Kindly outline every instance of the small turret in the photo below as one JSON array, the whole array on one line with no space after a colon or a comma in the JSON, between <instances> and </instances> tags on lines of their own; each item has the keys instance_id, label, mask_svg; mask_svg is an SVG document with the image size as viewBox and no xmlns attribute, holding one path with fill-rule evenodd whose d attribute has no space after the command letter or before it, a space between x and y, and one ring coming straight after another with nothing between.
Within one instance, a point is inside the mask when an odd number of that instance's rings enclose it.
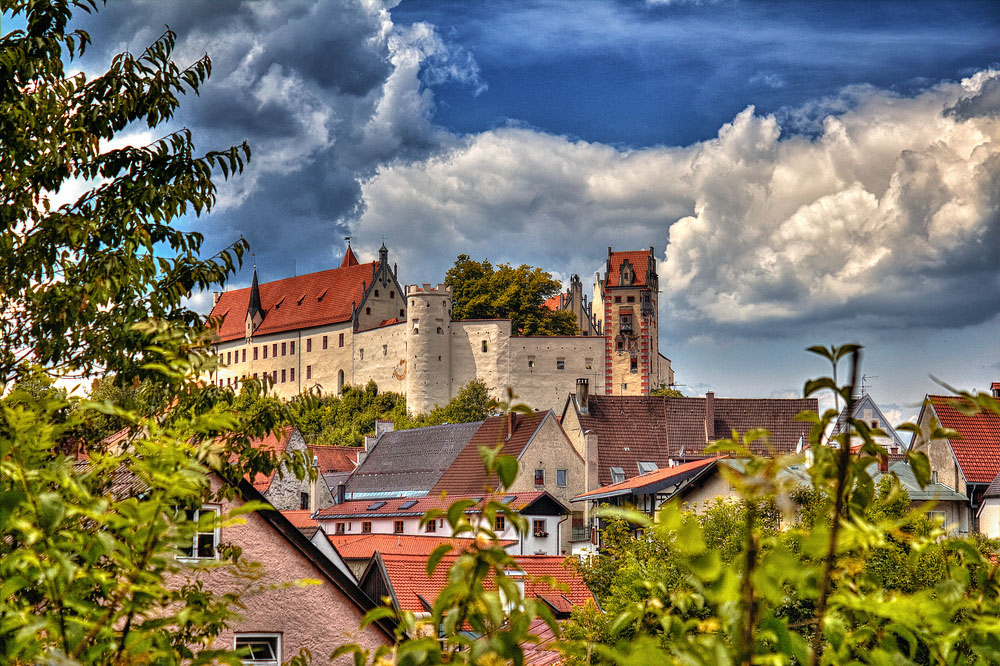
<instances>
[{"instance_id":1,"label":"small turret","mask_svg":"<svg viewBox=\"0 0 1000 666\"><path fill-rule=\"evenodd\" d=\"M264 318L265 313L262 307L258 281L257 268L255 264L250 291L249 301L246 320L246 337L249 339L262 322Z\"/></svg>"}]
</instances>

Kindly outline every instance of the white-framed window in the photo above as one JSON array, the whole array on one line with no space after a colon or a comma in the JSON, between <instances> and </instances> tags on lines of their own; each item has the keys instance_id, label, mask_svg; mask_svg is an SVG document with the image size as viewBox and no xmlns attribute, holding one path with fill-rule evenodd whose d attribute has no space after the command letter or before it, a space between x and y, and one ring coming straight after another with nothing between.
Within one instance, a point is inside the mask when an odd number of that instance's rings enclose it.
<instances>
[{"instance_id":1,"label":"white-framed window","mask_svg":"<svg viewBox=\"0 0 1000 666\"><path fill-rule=\"evenodd\" d=\"M567 487L567 482L568 470L564 469L558 469L557 474L556 483L557 487Z\"/></svg>"},{"instance_id":2,"label":"white-framed window","mask_svg":"<svg viewBox=\"0 0 1000 666\"><path fill-rule=\"evenodd\" d=\"M610 471L612 478L612 483L619 483L625 481L625 473L623 467L611 467Z\"/></svg>"},{"instance_id":3,"label":"white-framed window","mask_svg":"<svg viewBox=\"0 0 1000 666\"><path fill-rule=\"evenodd\" d=\"M180 557L184 559L216 559L218 555L218 547L220 539L219 519L220 511L219 506L205 505L199 509L186 511L188 519L198 525L198 529L193 536L190 547L182 547Z\"/></svg>"},{"instance_id":4,"label":"white-framed window","mask_svg":"<svg viewBox=\"0 0 1000 666\"><path fill-rule=\"evenodd\" d=\"M543 538L548 536L548 533L546 529L546 521L543 519L532 519L532 533L534 537L539 538Z\"/></svg>"},{"instance_id":5,"label":"white-framed window","mask_svg":"<svg viewBox=\"0 0 1000 666\"><path fill-rule=\"evenodd\" d=\"M644 474L656 471L658 470L658 465L654 462L645 462L641 461L637 463L639 474Z\"/></svg>"},{"instance_id":6,"label":"white-framed window","mask_svg":"<svg viewBox=\"0 0 1000 666\"><path fill-rule=\"evenodd\" d=\"M282 663L281 654L281 634L254 633L252 634L236 634L234 638L234 649L243 651L240 658L243 664L264 665L277 665Z\"/></svg>"}]
</instances>

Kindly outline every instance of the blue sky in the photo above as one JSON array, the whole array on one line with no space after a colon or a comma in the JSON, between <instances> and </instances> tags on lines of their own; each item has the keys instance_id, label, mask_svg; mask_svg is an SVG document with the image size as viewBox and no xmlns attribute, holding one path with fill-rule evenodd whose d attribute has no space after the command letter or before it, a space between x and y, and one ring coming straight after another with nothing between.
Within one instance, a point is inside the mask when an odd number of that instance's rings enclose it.
<instances>
[{"instance_id":1,"label":"blue sky","mask_svg":"<svg viewBox=\"0 0 1000 666\"><path fill-rule=\"evenodd\" d=\"M93 74L124 48L139 52L168 25L179 34L175 58L183 64L209 52L214 74L199 97L187 100L175 124L190 127L203 150L249 140L255 155L245 175L222 187L213 215L184 223L205 233L209 251L246 236L265 280L326 268L339 261L347 234L363 258L371 258L384 237L404 282L438 282L459 253L545 267L562 280L577 272L590 284L610 245L620 249L655 248L661 279L661 348L672 360L683 391L731 396L792 396L824 366L800 351L811 344L856 341L866 345L871 392L890 417L913 417L924 394L938 389L929 374L964 388L986 388L1000 377L1000 95L1000 6L995 2L617 2L606 0L503 2L275 0L213 2L133 0L80 19L95 42L78 66ZM136 142L156 138L134 127ZM249 283L247 269L232 284Z\"/></svg>"}]
</instances>

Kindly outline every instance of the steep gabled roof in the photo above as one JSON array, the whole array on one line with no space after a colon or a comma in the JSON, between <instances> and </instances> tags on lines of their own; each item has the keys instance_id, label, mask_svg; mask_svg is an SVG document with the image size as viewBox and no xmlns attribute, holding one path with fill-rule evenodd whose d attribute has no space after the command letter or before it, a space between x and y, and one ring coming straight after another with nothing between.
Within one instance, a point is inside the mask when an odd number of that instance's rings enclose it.
<instances>
[{"instance_id":1,"label":"steep gabled roof","mask_svg":"<svg viewBox=\"0 0 1000 666\"><path fill-rule=\"evenodd\" d=\"M359 262L350 245L349 244L341 263L340 268L346 268L359 265Z\"/></svg>"},{"instance_id":2,"label":"steep gabled roof","mask_svg":"<svg viewBox=\"0 0 1000 666\"><path fill-rule=\"evenodd\" d=\"M339 472L352 472L356 468L359 457L364 451L364 447L355 447L324 445L309 445L308 450L317 460L320 474Z\"/></svg>"},{"instance_id":3,"label":"steep gabled roof","mask_svg":"<svg viewBox=\"0 0 1000 666\"><path fill-rule=\"evenodd\" d=\"M346 489L349 498L365 498L427 495L435 485L476 432L482 422L461 424L450 424L383 433L363 462L346 482Z\"/></svg>"},{"instance_id":4,"label":"steep gabled roof","mask_svg":"<svg viewBox=\"0 0 1000 666\"><path fill-rule=\"evenodd\" d=\"M637 496L658 492L663 489L684 482L710 470L720 458L714 457L685 463L636 476L625 481L595 489L574 497L572 501L598 500L618 496Z\"/></svg>"},{"instance_id":5,"label":"steep gabled roof","mask_svg":"<svg viewBox=\"0 0 1000 666\"><path fill-rule=\"evenodd\" d=\"M647 249L642 251L629 251L611 252L609 256L609 265L605 282L605 287L618 287L619 285L622 264L627 259L635 273L635 280L632 286L645 286L648 271L651 263L655 273L655 259Z\"/></svg>"},{"instance_id":6,"label":"steep gabled roof","mask_svg":"<svg viewBox=\"0 0 1000 666\"><path fill-rule=\"evenodd\" d=\"M900 437L877 404L869 394L866 393L855 400L854 415L854 419L862 419L865 409L872 410L872 415L878 419L881 429L885 430L895 445L901 449L907 448ZM847 415L847 405L841 411L833 433L839 433L843 431L846 425Z\"/></svg>"},{"instance_id":7,"label":"steep gabled roof","mask_svg":"<svg viewBox=\"0 0 1000 666\"><path fill-rule=\"evenodd\" d=\"M668 467L671 459L684 460L703 457L709 441L705 398L649 396L589 396L587 413L580 413L575 396L571 395L568 402L577 413L582 429L598 434L598 478L602 485L612 484L611 467L621 467L626 479L639 475L639 462L653 462L661 469ZM765 428L772 432L770 444L777 453L789 453L795 450L800 440L807 441L810 424L792 420L802 410L818 410L817 399L731 398L714 398L713 440L730 437L733 431L743 434L754 428ZM765 453L769 450L764 442L758 440L750 448L757 453Z\"/></svg>"},{"instance_id":8,"label":"steep gabled roof","mask_svg":"<svg viewBox=\"0 0 1000 666\"><path fill-rule=\"evenodd\" d=\"M509 418L503 415L491 417L482 422L473 436L436 483L431 492L435 493L446 492L452 494L475 494L497 489L499 481L495 475L487 475L479 449L484 446L493 448L502 443L503 447L500 453L518 458L533 438L545 420L553 412L549 411L536 411L533 415L511 414ZM567 446L571 446L567 440Z\"/></svg>"},{"instance_id":9,"label":"steep gabled roof","mask_svg":"<svg viewBox=\"0 0 1000 666\"><path fill-rule=\"evenodd\" d=\"M377 261L323 271L260 284L259 297L264 319L253 335L263 335L348 321L353 318L352 304L361 304L364 294L363 287L371 285L373 270L377 270ZM245 338L245 324L251 297L251 288L245 288L223 293L211 311L210 317L222 319L216 331L220 342Z\"/></svg>"},{"instance_id":10,"label":"steep gabled roof","mask_svg":"<svg viewBox=\"0 0 1000 666\"><path fill-rule=\"evenodd\" d=\"M948 439L961 471L967 483L991 484L1000 472L1000 415L992 412L984 412L972 414L962 413L963 399L955 396L928 395L927 398L941 426L955 431L961 436Z\"/></svg>"}]
</instances>

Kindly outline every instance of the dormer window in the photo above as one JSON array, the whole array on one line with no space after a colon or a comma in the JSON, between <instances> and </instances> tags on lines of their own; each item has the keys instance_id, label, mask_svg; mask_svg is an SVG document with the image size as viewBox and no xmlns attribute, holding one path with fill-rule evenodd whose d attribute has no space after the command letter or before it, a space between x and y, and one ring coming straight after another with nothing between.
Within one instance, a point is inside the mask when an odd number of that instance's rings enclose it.
<instances>
[{"instance_id":1,"label":"dormer window","mask_svg":"<svg viewBox=\"0 0 1000 666\"><path fill-rule=\"evenodd\" d=\"M628 259L624 259L621 264L619 270L619 286L630 286L634 284L635 280L635 272Z\"/></svg>"},{"instance_id":2,"label":"dormer window","mask_svg":"<svg viewBox=\"0 0 1000 666\"><path fill-rule=\"evenodd\" d=\"M625 481L625 473L623 467L611 467L610 471L612 479L612 483L620 483Z\"/></svg>"}]
</instances>

